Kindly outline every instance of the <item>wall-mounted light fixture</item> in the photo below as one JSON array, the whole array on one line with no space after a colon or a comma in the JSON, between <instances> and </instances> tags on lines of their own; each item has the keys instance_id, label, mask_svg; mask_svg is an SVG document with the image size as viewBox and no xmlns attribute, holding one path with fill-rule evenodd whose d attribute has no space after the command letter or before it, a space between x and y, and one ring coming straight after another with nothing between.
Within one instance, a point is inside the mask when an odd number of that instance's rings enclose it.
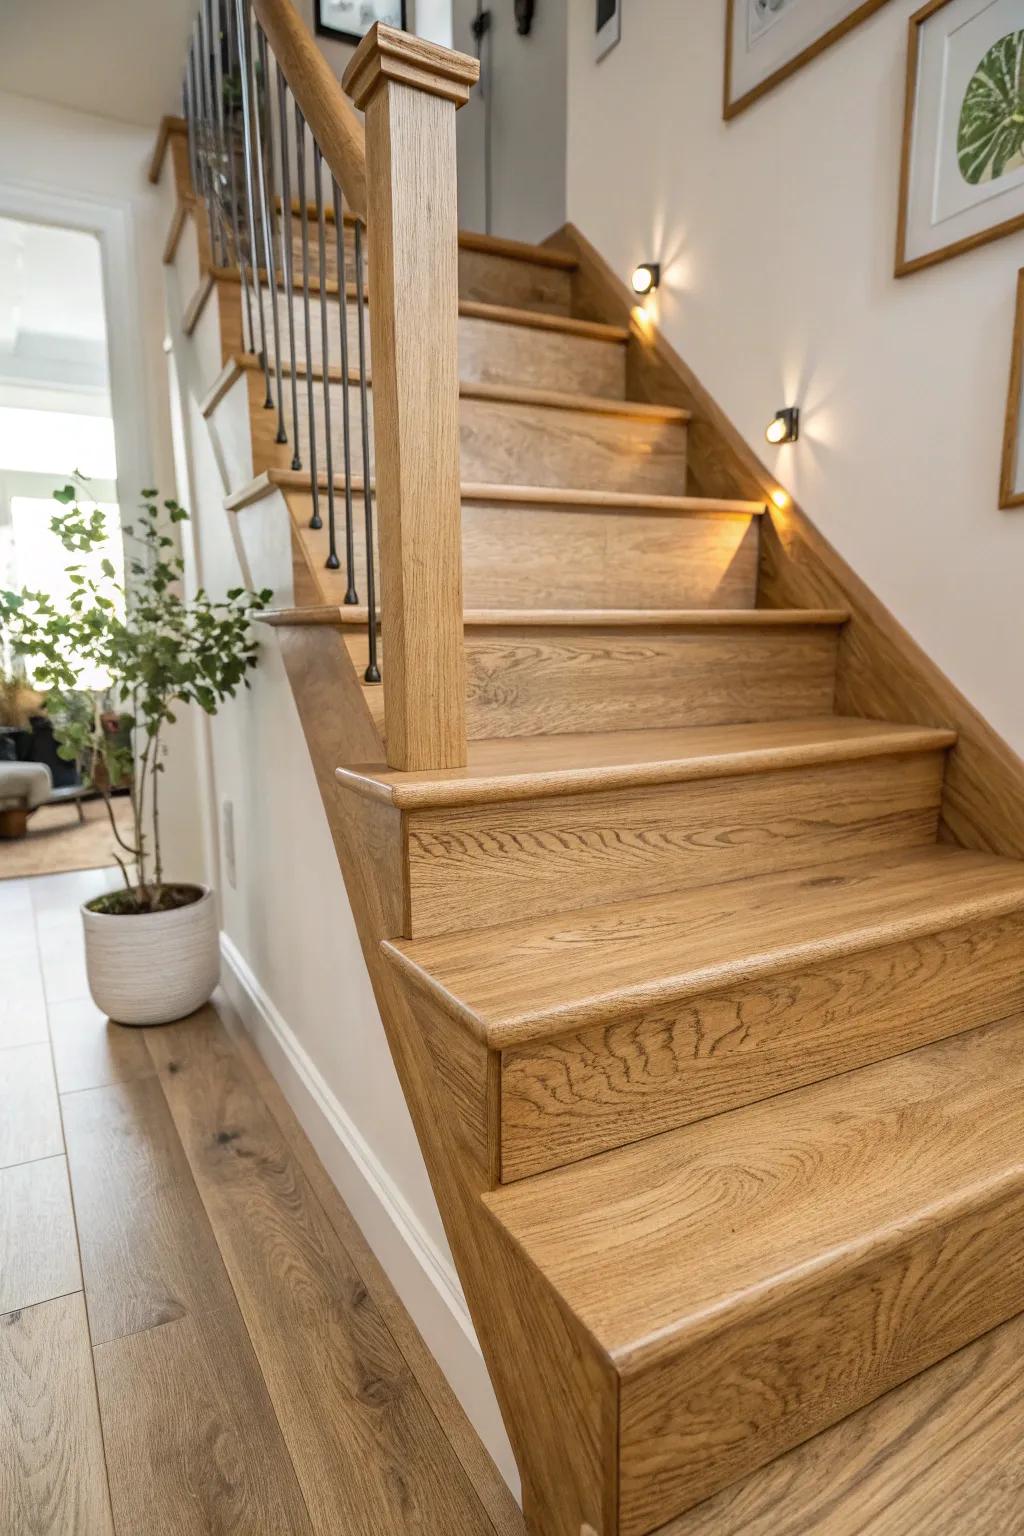
<instances>
[{"instance_id":1,"label":"wall-mounted light fixture","mask_svg":"<svg viewBox=\"0 0 1024 1536\"><path fill-rule=\"evenodd\" d=\"M766 440L771 444L775 445L797 441L799 434L799 423L800 413L798 407L784 407L777 411L765 431Z\"/></svg>"},{"instance_id":2,"label":"wall-mounted light fixture","mask_svg":"<svg viewBox=\"0 0 1024 1536\"><path fill-rule=\"evenodd\" d=\"M631 285L634 292L641 296L649 294L659 286L660 280L660 263L653 262L640 264L634 268L631 277Z\"/></svg>"}]
</instances>

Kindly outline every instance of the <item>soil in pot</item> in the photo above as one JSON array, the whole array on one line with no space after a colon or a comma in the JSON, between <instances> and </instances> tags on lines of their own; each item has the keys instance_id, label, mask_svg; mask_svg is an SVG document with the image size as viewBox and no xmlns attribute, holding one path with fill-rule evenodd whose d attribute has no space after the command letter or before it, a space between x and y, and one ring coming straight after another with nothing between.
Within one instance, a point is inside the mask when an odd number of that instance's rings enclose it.
<instances>
[{"instance_id":1,"label":"soil in pot","mask_svg":"<svg viewBox=\"0 0 1024 1536\"><path fill-rule=\"evenodd\" d=\"M122 888L96 897L85 904L87 910L101 914L119 916L150 915L156 912L169 911L188 906L200 900L204 894L202 888L189 884L162 884L156 891L152 901L149 893L142 894L139 888Z\"/></svg>"}]
</instances>

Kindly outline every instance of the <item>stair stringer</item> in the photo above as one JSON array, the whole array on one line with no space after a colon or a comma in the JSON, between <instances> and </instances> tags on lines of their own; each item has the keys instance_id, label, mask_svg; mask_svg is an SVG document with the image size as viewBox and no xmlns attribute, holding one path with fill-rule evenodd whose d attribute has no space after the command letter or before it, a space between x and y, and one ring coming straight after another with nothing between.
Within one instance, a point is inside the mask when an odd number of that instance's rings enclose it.
<instances>
[{"instance_id":1,"label":"stair stringer","mask_svg":"<svg viewBox=\"0 0 1024 1536\"><path fill-rule=\"evenodd\" d=\"M479 1198L487 1180L457 1128L458 1116L439 1080L411 999L381 954L381 941L401 935L406 907L406 865L399 811L342 789L334 772L339 764L383 760L383 747L341 635L331 626L279 626L277 633L386 1036L522 1480L526 1527L537 1536L578 1536L585 1525L597 1536L612 1536L617 1527L618 1385L613 1366L560 1308L532 1270L489 1217Z\"/></svg>"}]
</instances>

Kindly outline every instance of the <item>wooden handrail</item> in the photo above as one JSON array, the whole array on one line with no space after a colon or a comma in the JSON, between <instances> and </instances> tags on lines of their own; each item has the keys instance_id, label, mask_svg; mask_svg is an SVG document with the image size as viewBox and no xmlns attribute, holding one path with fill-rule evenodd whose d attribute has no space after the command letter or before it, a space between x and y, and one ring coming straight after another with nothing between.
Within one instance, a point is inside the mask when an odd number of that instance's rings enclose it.
<instances>
[{"instance_id":1,"label":"wooden handrail","mask_svg":"<svg viewBox=\"0 0 1024 1536\"><path fill-rule=\"evenodd\" d=\"M367 211L366 158L363 124L291 0L253 0L253 7L271 49L315 139L352 212L365 220Z\"/></svg>"}]
</instances>

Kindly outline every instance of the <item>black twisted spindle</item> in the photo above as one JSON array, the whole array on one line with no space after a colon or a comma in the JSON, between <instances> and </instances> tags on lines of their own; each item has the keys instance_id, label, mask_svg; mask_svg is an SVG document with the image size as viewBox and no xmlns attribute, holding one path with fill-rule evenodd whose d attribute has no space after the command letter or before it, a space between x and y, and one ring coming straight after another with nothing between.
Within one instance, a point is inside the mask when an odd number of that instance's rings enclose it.
<instances>
[{"instance_id":1,"label":"black twisted spindle","mask_svg":"<svg viewBox=\"0 0 1024 1536\"><path fill-rule=\"evenodd\" d=\"M312 353L309 286L308 210L306 192L305 149L305 120L297 101L295 105L297 179L300 204L303 298L307 393L309 456L313 510L309 526L313 529L319 529L323 526L319 508Z\"/></svg>"},{"instance_id":2,"label":"black twisted spindle","mask_svg":"<svg viewBox=\"0 0 1024 1536\"><path fill-rule=\"evenodd\" d=\"M355 226L355 243L356 298L358 330L359 384L360 388L366 554L366 582L368 617L369 662L363 679L369 683L379 683L381 679L377 651L377 623L373 553L373 505L369 419L368 383L365 332L365 287L363 245L363 224L360 219Z\"/></svg>"},{"instance_id":3,"label":"black twisted spindle","mask_svg":"<svg viewBox=\"0 0 1024 1536\"><path fill-rule=\"evenodd\" d=\"M337 181L332 176L332 197L335 225L337 283L339 295L338 307L341 357L344 473L346 564L347 586L344 601L346 605L356 605L358 601L354 572L355 560L350 418L348 309L343 200Z\"/></svg>"},{"instance_id":4,"label":"black twisted spindle","mask_svg":"<svg viewBox=\"0 0 1024 1536\"><path fill-rule=\"evenodd\" d=\"M285 282L285 293L289 346L293 455L290 467L297 472L302 467L300 454L294 304L293 225L287 100L288 88L282 71L278 66L277 75L278 99L278 117L280 126L283 209L281 223L282 260Z\"/></svg>"}]
</instances>

